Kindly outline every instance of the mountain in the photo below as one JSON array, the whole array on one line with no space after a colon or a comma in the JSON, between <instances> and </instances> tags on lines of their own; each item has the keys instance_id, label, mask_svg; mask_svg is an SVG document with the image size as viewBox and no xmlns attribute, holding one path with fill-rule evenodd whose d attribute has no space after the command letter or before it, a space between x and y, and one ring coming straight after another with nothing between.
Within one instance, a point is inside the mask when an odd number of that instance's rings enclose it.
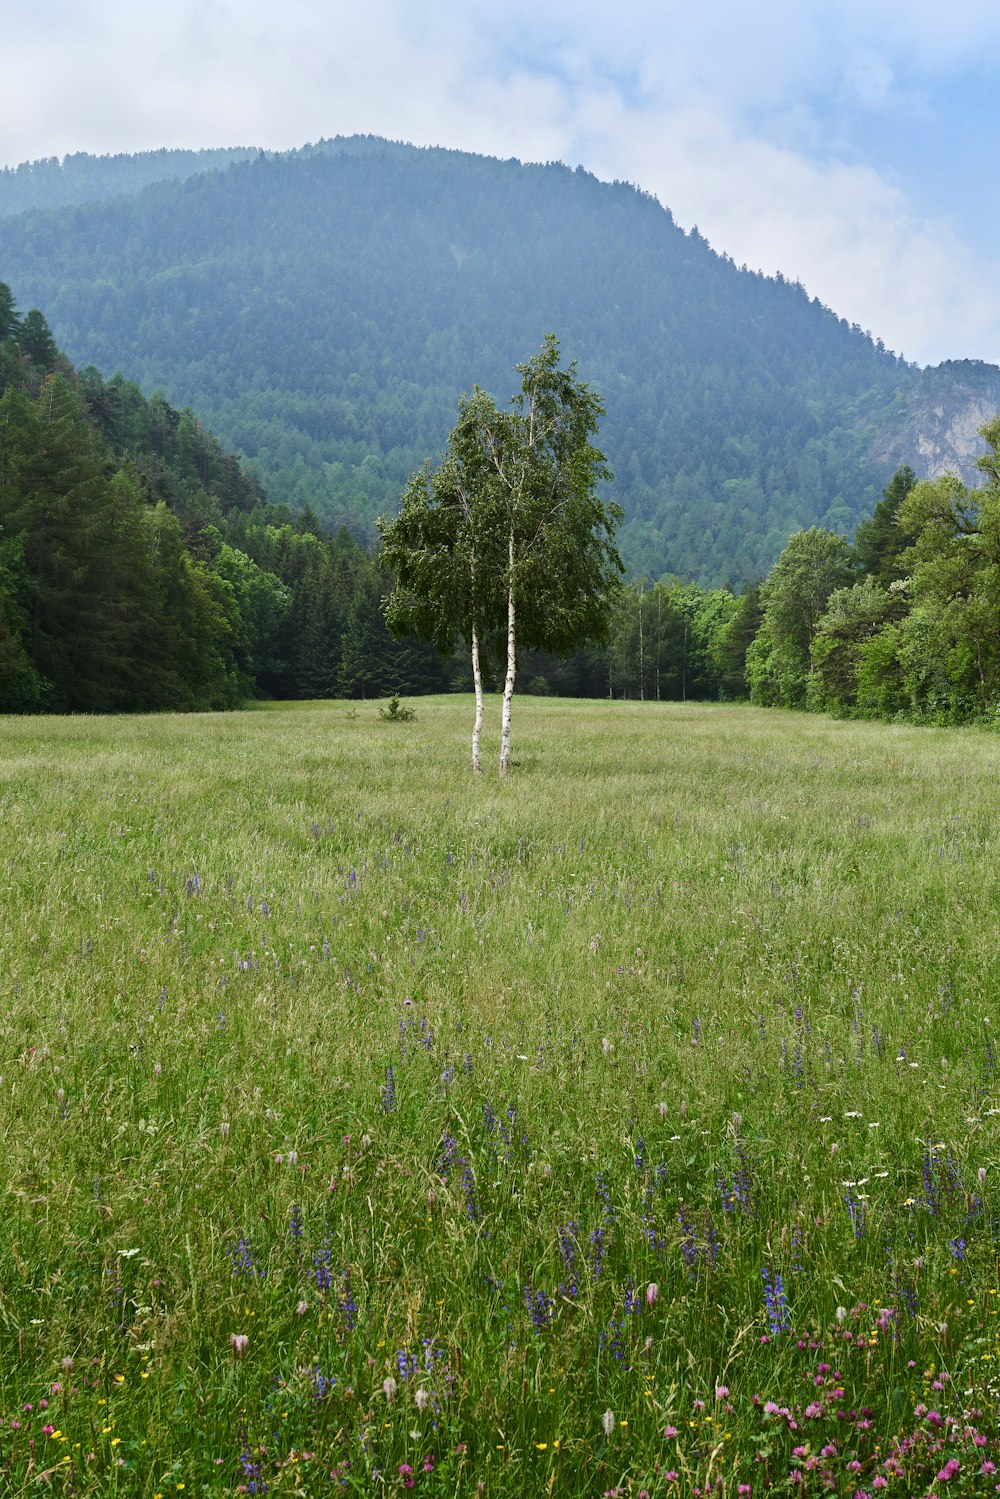
<instances>
[{"instance_id":1,"label":"mountain","mask_svg":"<svg viewBox=\"0 0 1000 1499\"><path fill-rule=\"evenodd\" d=\"M532 355L549 329L606 402L601 440L616 475L615 494L627 513L620 546L632 572L744 583L764 574L792 530L813 523L846 530L870 512L898 462L921 470L976 450L969 438L1000 371L961 364L921 372L783 278L754 274L713 252L696 230L685 234L655 199L624 183L603 183L585 172L350 137L287 153L181 163L162 152L165 179L131 190L122 158L87 158L90 199L103 172L118 196L58 205L67 177L51 178L53 206L22 211L11 181L0 184L0 273L22 305L41 304L69 357L161 390L174 406L191 406L250 463L273 498L369 537L377 514L393 510L408 473L443 449L460 394L478 383L503 399L516 387L515 363Z\"/></svg>"}]
</instances>

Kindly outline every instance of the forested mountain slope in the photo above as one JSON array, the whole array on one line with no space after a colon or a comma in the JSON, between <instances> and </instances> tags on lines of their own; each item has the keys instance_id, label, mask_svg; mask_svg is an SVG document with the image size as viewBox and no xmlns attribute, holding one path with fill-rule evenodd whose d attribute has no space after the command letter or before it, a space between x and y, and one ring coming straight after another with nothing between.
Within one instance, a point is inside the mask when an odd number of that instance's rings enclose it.
<instances>
[{"instance_id":1,"label":"forested mountain slope","mask_svg":"<svg viewBox=\"0 0 1000 1499\"><path fill-rule=\"evenodd\" d=\"M259 484L195 417L117 376L106 382L93 367L80 374L59 352L43 314L35 308L21 317L8 287L0 282L0 712L230 708L251 695L367 697L385 691L440 690L449 678L429 647L390 641L380 607L383 584L377 561L344 531L330 538L308 510L293 520L286 507L269 505Z\"/></svg>"},{"instance_id":2,"label":"forested mountain slope","mask_svg":"<svg viewBox=\"0 0 1000 1499\"><path fill-rule=\"evenodd\" d=\"M788 282L739 270L642 192L557 165L537 166L367 140L334 141L288 155L255 157L110 200L0 218L0 271L22 305L41 304L71 358L161 389L174 405L190 405L255 466L272 499L314 508L327 524L370 536L375 516L394 509L406 475L445 444L459 393L478 383L503 398L514 388L513 364L533 354L549 328L607 402L601 440L617 476L614 493L627 512L621 548L631 571L740 582L763 575L793 529L815 523L844 529L869 512L895 465L911 399L925 377Z\"/></svg>"}]
</instances>

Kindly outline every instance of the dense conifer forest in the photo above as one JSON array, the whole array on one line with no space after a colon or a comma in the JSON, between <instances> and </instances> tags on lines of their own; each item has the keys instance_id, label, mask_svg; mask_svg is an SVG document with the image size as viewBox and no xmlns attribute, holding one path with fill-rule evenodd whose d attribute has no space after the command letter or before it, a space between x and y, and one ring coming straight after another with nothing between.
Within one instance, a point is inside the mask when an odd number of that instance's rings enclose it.
<instances>
[{"instance_id":1,"label":"dense conifer forest","mask_svg":"<svg viewBox=\"0 0 1000 1499\"><path fill-rule=\"evenodd\" d=\"M0 711L90 711L227 708L253 695L370 697L391 691L413 693L447 686L444 670L429 647L391 641L380 608L383 587L376 559L342 529L331 537L309 510L298 514L268 503L260 483L186 410L181 411L119 376L106 380L92 366L79 373L59 352L46 320L38 309L19 316L9 289L0 283Z\"/></svg>"}]
</instances>

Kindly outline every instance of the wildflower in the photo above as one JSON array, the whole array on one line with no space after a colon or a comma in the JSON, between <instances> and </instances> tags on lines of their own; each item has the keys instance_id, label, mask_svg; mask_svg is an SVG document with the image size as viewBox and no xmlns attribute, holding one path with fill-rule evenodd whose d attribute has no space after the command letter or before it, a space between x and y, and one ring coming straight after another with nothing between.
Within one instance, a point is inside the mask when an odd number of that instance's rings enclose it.
<instances>
[{"instance_id":1,"label":"wildflower","mask_svg":"<svg viewBox=\"0 0 1000 1499\"><path fill-rule=\"evenodd\" d=\"M611 1437L615 1424L615 1416L609 1408L604 1414L602 1420L602 1424L605 1435L608 1439Z\"/></svg>"},{"instance_id":2,"label":"wildflower","mask_svg":"<svg viewBox=\"0 0 1000 1499\"><path fill-rule=\"evenodd\" d=\"M648 1308L651 1309L655 1306L659 1298L659 1287L657 1283L651 1283L647 1286L646 1293L646 1303Z\"/></svg>"},{"instance_id":3,"label":"wildflower","mask_svg":"<svg viewBox=\"0 0 1000 1499\"><path fill-rule=\"evenodd\" d=\"M390 1374L383 1382L383 1391L388 1402L390 1403L394 1400L398 1388L396 1380Z\"/></svg>"},{"instance_id":4,"label":"wildflower","mask_svg":"<svg viewBox=\"0 0 1000 1499\"><path fill-rule=\"evenodd\" d=\"M766 1308L772 1336L776 1336L791 1327L791 1318L784 1292L782 1277L779 1272L774 1272L772 1277L765 1268L762 1272Z\"/></svg>"},{"instance_id":5,"label":"wildflower","mask_svg":"<svg viewBox=\"0 0 1000 1499\"><path fill-rule=\"evenodd\" d=\"M554 1298L548 1296L541 1290L536 1290L529 1284L524 1287L523 1293L525 1304L535 1331L540 1333L549 1325L552 1320L555 1305Z\"/></svg>"},{"instance_id":6,"label":"wildflower","mask_svg":"<svg viewBox=\"0 0 1000 1499\"><path fill-rule=\"evenodd\" d=\"M715 1392L715 1396L716 1400L723 1400L727 1398L729 1394L729 1388L724 1385L717 1385Z\"/></svg>"},{"instance_id":7,"label":"wildflower","mask_svg":"<svg viewBox=\"0 0 1000 1499\"><path fill-rule=\"evenodd\" d=\"M248 1335L244 1334L232 1334L230 1339L232 1356L234 1361L243 1361L246 1357L248 1352L249 1340Z\"/></svg>"},{"instance_id":8,"label":"wildflower","mask_svg":"<svg viewBox=\"0 0 1000 1499\"><path fill-rule=\"evenodd\" d=\"M424 1387L420 1387L415 1393L414 1400L418 1410L422 1414L425 1410L429 1401L429 1396L427 1391Z\"/></svg>"},{"instance_id":9,"label":"wildflower","mask_svg":"<svg viewBox=\"0 0 1000 1499\"><path fill-rule=\"evenodd\" d=\"M678 1434L678 1429L672 1425L667 1425L664 1431L664 1437L667 1439L674 1439Z\"/></svg>"},{"instance_id":10,"label":"wildflower","mask_svg":"<svg viewBox=\"0 0 1000 1499\"><path fill-rule=\"evenodd\" d=\"M300 1300L297 1304L296 1309L296 1313L299 1317L305 1315L308 1311L308 1302L304 1300Z\"/></svg>"}]
</instances>

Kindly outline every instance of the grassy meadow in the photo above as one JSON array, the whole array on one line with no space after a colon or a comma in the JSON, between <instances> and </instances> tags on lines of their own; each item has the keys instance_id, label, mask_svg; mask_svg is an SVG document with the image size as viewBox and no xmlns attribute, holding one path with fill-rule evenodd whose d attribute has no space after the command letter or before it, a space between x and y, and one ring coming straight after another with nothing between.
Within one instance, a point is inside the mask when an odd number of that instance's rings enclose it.
<instances>
[{"instance_id":1,"label":"grassy meadow","mask_svg":"<svg viewBox=\"0 0 1000 1499\"><path fill-rule=\"evenodd\" d=\"M420 699L414 724L381 723L372 704L277 705L230 715L0 721L0 1495L137 1496L392 1494L453 1495L988 1494L1000 1487L1000 1090L997 1086L999 740L985 733L849 723L733 707L518 700L514 720L515 770L507 783L469 772L470 699Z\"/></svg>"}]
</instances>

